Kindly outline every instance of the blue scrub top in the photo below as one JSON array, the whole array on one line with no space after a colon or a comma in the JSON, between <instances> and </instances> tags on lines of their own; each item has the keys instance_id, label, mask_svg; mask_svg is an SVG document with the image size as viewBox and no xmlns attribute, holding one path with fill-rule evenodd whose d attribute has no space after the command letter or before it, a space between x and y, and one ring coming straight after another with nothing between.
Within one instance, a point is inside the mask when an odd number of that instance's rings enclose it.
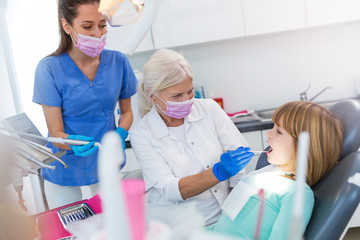
<instances>
[{"instance_id":1,"label":"blue scrub top","mask_svg":"<svg viewBox=\"0 0 360 240\"><path fill-rule=\"evenodd\" d=\"M82 72L66 52L58 56L52 56L42 59L38 64L35 75L33 102L50 106L61 107L65 133L72 135L82 135L94 137L99 143L105 132L116 129L114 111L117 103L119 99L127 99L136 93L136 89L137 81L133 71L125 55L116 51L102 50L100 62L94 81L89 80ZM61 163L54 161L51 165L56 165L56 170L42 169L41 174L43 178L53 183L65 186L80 186L98 183L97 168L97 153L86 157L79 157L75 156L72 150L68 150L66 154L62 159L70 166L66 170ZM62 150L49 143L48 146L52 149L54 153Z\"/></svg>"}]
</instances>

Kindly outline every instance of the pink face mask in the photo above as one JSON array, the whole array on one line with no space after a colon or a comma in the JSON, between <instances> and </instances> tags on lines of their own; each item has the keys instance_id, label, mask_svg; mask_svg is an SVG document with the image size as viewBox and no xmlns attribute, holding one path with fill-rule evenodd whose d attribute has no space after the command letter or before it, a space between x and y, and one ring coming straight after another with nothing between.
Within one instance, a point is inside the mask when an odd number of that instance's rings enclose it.
<instances>
[{"instance_id":1,"label":"pink face mask","mask_svg":"<svg viewBox=\"0 0 360 240\"><path fill-rule=\"evenodd\" d=\"M156 94L158 98L166 104L166 111L164 111L157 105L158 108L165 114L170 117L176 118L177 119L181 119L186 117L191 113L193 102L194 104L194 98L184 101L181 102L167 101L166 102L162 99L155 93L155 96Z\"/></svg>"},{"instance_id":2,"label":"pink face mask","mask_svg":"<svg viewBox=\"0 0 360 240\"><path fill-rule=\"evenodd\" d=\"M76 47L87 55L91 57L95 57L99 55L102 51L104 48L106 44L106 34L102 35L101 38L89 36L81 34L77 34L74 30L72 31L78 36L78 40L77 44L76 44L71 36L70 34L70 36L73 42Z\"/></svg>"}]
</instances>

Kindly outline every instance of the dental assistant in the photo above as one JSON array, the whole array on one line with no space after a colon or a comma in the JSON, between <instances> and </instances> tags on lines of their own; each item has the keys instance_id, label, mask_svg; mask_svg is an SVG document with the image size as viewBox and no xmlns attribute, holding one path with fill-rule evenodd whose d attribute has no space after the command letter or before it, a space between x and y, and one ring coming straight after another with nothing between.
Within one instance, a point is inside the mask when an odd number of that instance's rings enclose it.
<instances>
[{"instance_id":1,"label":"dental assistant","mask_svg":"<svg viewBox=\"0 0 360 240\"><path fill-rule=\"evenodd\" d=\"M148 195L148 204L153 205L183 206L193 203L203 215L207 225L217 222L221 212L220 207L229 193L230 187L234 186L245 174L243 169L253 156L249 149L244 147L247 143L237 128L216 102L211 99L194 99L193 76L192 68L185 58L174 51L166 49L161 49L156 52L144 66L144 79L139 85L139 111L142 118L130 134L130 140L138 162L142 169Z\"/></svg>"},{"instance_id":2,"label":"dental assistant","mask_svg":"<svg viewBox=\"0 0 360 240\"><path fill-rule=\"evenodd\" d=\"M72 146L61 144L53 144L49 143L49 147L55 152L65 149L67 154L61 158L70 166L66 169L56 161L51 164L56 165L56 170L42 169L41 174L45 181L45 192L49 207L53 208L82 200L81 186L89 186L92 194L96 194L98 186L97 165L97 146L94 146L95 140L99 142L107 131L116 130L123 142L123 148L133 119L130 97L136 93L137 80L131 67L125 55L116 51L105 50L107 28L105 18L98 12L99 0L59 0L58 5L60 40L60 45L56 51L39 62L36 70L34 88L33 102L43 105L42 106L49 133L49 136L90 141L90 143L82 146ZM119 103L120 111L120 119L117 128L115 122L114 111L117 103Z\"/></svg>"}]
</instances>

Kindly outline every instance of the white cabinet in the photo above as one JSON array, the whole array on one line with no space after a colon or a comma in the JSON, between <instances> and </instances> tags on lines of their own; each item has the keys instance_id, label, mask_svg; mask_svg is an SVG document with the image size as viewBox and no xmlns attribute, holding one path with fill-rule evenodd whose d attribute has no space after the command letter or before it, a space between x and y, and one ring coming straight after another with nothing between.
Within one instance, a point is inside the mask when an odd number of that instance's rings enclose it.
<instances>
[{"instance_id":1,"label":"white cabinet","mask_svg":"<svg viewBox=\"0 0 360 240\"><path fill-rule=\"evenodd\" d=\"M199 43L212 41L240 37L244 35L241 0L186 0L165 0L160 7L156 19L152 26L152 30L155 48L164 48Z\"/></svg>"},{"instance_id":2,"label":"white cabinet","mask_svg":"<svg viewBox=\"0 0 360 240\"><path fill-rule=\"evenodd\" d=\"M360 20L360 0L198 0L194 1L188 0L165 0L159 7L158 14L152 26L152 34L148 33L138 47L135 52L147 51L162 48L170 48L180 46L228 39L254 35L299 29L308 27L356 20ZM109 26L107 31L109 31L107 48L120 51L126 53L125 43L135 24L126 26L113 28Z\"/></svg>"},{"instance_id":3,"label":"white cabinet","mask_svg":"<svg viewBox=\"0 0 360 240\"><path fill-rule=\"evenodd\" d=\"M314 26L342 22L356 20L360 19L360 0L305 0L307 6L308 26Z\"/></svg>"},{"instance_id":4,"label":"white cabinet","mask_svg":"<svg viewBox=\"0 0 360 240\"><path fill-rule=\"evenodd\" d=\"M125 44L129 36L135 25L133 24L129 25L120 27L112 27L108 25L107 29L108 29L106 49L115 50L125 53L127 53L127 48L126 50ZM150 31L149 31L141 42L137 48L135 52L138 52L152 50L154 49Z\"/></svg>"},{"instance_id":5,"label":"white cabinet","mask_svg":"<svg viewBox=\"0 0 360 240\"><path fill-rule=\"evenodd\" d=\"M305 5L304 0L242 0L243 4L243 10L246 35L251 35L274 32L296 29L306 27L306 22Z\"/></svg>"}]
</instances>

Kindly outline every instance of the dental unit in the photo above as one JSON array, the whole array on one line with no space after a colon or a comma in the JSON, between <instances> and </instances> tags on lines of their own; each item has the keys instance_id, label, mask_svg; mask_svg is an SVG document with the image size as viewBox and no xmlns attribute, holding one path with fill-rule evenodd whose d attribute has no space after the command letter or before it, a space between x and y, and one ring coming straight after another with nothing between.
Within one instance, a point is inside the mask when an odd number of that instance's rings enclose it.
<instances>
[{"instance_id":1,"label":"dental unit","mask_svg":"<svg viewBox=\"0 0 360 240\"><path fill-rule=\"evenodd\" d=\"M31 154L23 150L22 149L15 146L13 146L14 151L21 157L26 159L32 163L33 163L37 165L42 168L46 168L54 170L56 169L56 166L52 166L44 163L35 157Z\"/></svg>"},{"instance_id":2,"label":"dental unit","mask_svg":"<svg viewBox=\"0 0 360 240\"><path fill-rule=\"evenodd\" d=\"M63 144L76 145L84 145L89 143L89 141L77 140L63 138L57 137L48 137L46 138L41 136L23 132L6 128L0 127L0 130L6 131L29 137L38 139L45 140L48 142L55 143ZM97 143L96 141L95 146L101 147L101 145L98 141Z\"/></svg>"},{"instance_id":3,"label":"dental unit","mask_svg":"<svg viewBox=\"0 0 360 240\"><path fill-rule=\"evenodd\" d=\"M59 157L46 150L41 146L35 143L25 139L19 138L12 136L0 134L1 137L9 138L10 139L21 142L25 144L31 148L49 157L50 158L59 162L65 167L63 168L68 168L68 165ZM53 161L47 160L42 162L48 163L50 163Z\"/></svg>"}]
</instances>

